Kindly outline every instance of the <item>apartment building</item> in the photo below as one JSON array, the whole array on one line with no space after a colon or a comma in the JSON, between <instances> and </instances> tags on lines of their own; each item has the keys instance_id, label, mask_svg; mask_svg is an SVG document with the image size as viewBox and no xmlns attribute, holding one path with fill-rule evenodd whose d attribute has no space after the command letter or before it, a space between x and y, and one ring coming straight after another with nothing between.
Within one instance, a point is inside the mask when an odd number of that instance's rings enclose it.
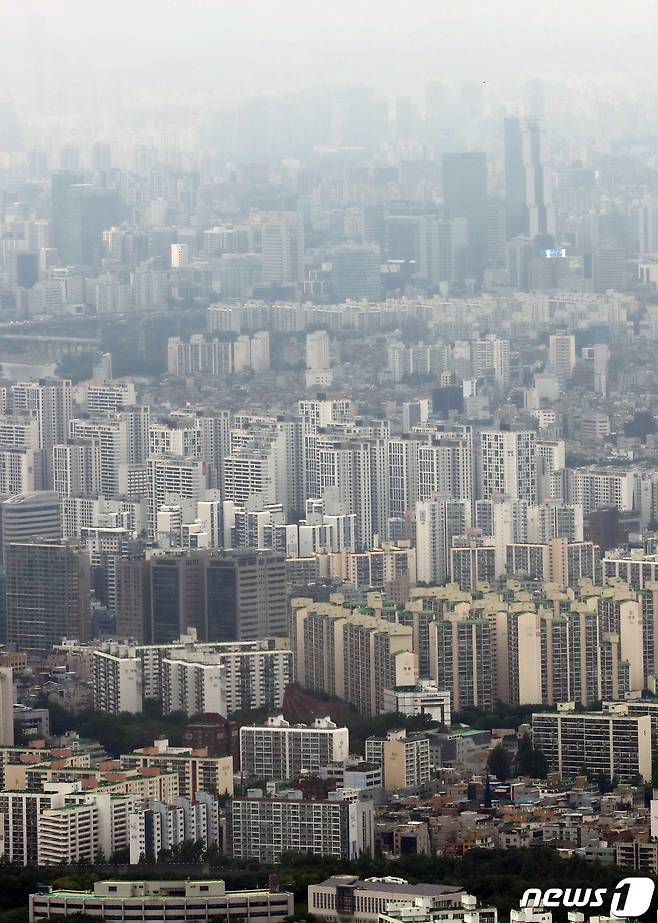
<instances>
[{"instance_id":1,"label":"apartment building","mask_svg":"<svg viewBox=\"0 0 658 923\"><path fill-rule=\"evenodd\" d=\"M347 861L358 858L363 853L374 857L374 802L364 794L353 791L330 792L327 800L304 800L301 791L289 790L276 797L264 798L259 790L254 790L252 797L234 799L232 803L232 854L235 859L254 859L263 863L276 863L286 851L310 852L316 855L330 856Z\"/></svg>"},{"instance_id":2,"label":"apartment building","mask_svg":"<svg viewBox=\"0 0 658 923\"><path fill-rule=\"evenodd\" d=\"M512 432L483 430L480 434L480 459L481 497L485 500L503 494L514 500L523 499L535 503L537 498L536 449L536 434L532 431Z\"/></svg>"},{"instance_id":3,"label":"apartment building","mask_svg":"<svg viewBox=\"0 0 658 923\"><path fill-rule=\"evenodd\" d=\"M593 775L604 774L621 782L630 782L639 777L648 783L652 776L651 721L649 715L631 715L621 702L618 707L601 713L586 712L576 713L567 706L555 713L535 713L532 717L532 730L534 743L545 755L550 769L565 778L573 778L585 771Z\"/></svg>"},{"instance_id":4,"label":"apartment building","mask_svg":"<svg viewBox=\"0 0 658 923\"><path fill-rule=\"evenodd\" d=\"M122 769L158 769L162 772L177 774L179 781L179 794L188 798L194 797L197 792L214 792L218 794L233 794L233 757L208 757L205 750L195 750L183 747L175 748L169 746L169 741L161 737L150 747L141 748L121 756L120 763Z\"/></svg>"},{"instance_id":5,"label":"apartment building","mask_svg":"<svg viewBox=\"0 0 658 923\"><path fill-rule=\"evenodd\" d=\"M304 599L292 600L291 631L291 645L295 658L296 679L302 686L336 695L351 703L362 715L374 715L382 712L384 705L384 693L386 689L415 684L417 677L417 658L413 650L413 626L399 624L359 610L352 610L337 603L317 603Z\"/></svg>"},{"instance_id":6,"label":"apartment building","mask_svg":"<svg viewBox=\"0 0 658 923\"><path fill-rule=\"evenodd\" d=\"M404 731L392 731L385 737L370 737L365 740L365 762L381 766L383 770L384 789L393 790L419 786L429 781L431 772L430 747L429 739L421 734L408 734Z\"/></svg>"},{"instance_id":7,"label":"apartment building","mask_svg":"<svg viewBox=\"0 0 658 923\"><path fill-rule=\"evenodd\" d=\"M321 767L333 762L346 760L349 755L349 729L339 727L329 718L318 718L310 725L292 725L281 716L268 718L264 726L245 726L240 729L240 764L243 775L270 780L292 780L307 772L318 772Z\"/></svg>"},{"instance_id":8,"label":"apartment building","mask_svg":"<svg viewBox=\"0 0 658 923\"><path fill-rule=\"evenodd\" d=\"M93 863L102 855L109 856L117 850L124 849L128 846L128 819L135 797L117 794L94 793L89 795L70 796L66 804L43 811L39 816L37 823L38 865L43 866L69 864L84 861Z\"/></svg>"},{"instance_id":9,"label":"apartment building","mask_svg":"<svg viewBox=\"0 0 658 923\"><path fill-rule=\"evenodd\" d=\"M621 511L633 510L635 486L637 477L636 471L613 468L582 467L567 470L566 500L571 503L580 505L585 515L600 507L615 507Z\"/></svg>"},{"instance_id":10,"label":"apartment building","mask_svg":"<svg viewBox=\"0 0 658 923\"><path fill-rule=\"evenodd\" d=\"M495 665L496 639L496 625L494 620L482 617L467 609L460 609L449 613L429 626L430 662L430 675L439 688L450 690L453 707L458 711L464 707L473 706L485 709L492 709L498 699L498 684Z\"/></svg>"},{"instance_id":11,"label":"apartment building","mask_svg":"<svg viewBox=\"0 0 658 923\"><path fill-rule=\"evenodd\" d=\"M227 712L226 697L226 687L223 667L218 663L203 662L204 654L190 653L183 659L172 657L162 659L161 672L161 701L163 714L182 711L189 716L210 712L226 716Z\"/></svg>"},{"instance_id":12,"label":"apartment building","mask_svg":"<svg viewBox=\"0 0 658 923\"><path fill-rule=\"evenodd\" d=\"M170 850L181 843L202 841L205 847L220 844L220 808L218 800L212 794L199 792L194 799L178 797L169 803L154 801L147 802L131 811L129 819L129 836L130 864L136 864L145 859L156 860L161 850Z\"/></svg>"},{"instance_id":13,"label":"apartment building","mask_svg":"<svg viewBox=\"0 0 658 923\"><path fill-rule=\"evenodd\" d=\"M239 710L266 708L273 710L282 707L285 690L293 678L292 653L285 639L268 639L229 643L196 641L196 634L193 630L178 641L161 645L139 645L105 642L92 654L94 662L94 688L97 701L108 703L106 710L111 710L119 700L127 711L142 711L142 697L159 699L165 713L182 710L189 715L211 712L227 715Z\"/></svg>"},{"instance_id":14,"label":"apartment building","mask_svg":"<svg viewBox=\"0 0 658 923\"><path fill-rule=\"evenodd\" d=\"M118 714L122 712L141 713L143 705L141 662L137 656L130 656L131 651L124 649L123 656L118 653L114 654L103 650L94 651L93 658L94 674L93 678L94 692L94 706L95 710L111 714Z\"/></svg>"},{"instance_id":15,"label":"apartment building","mask_svg":"<svg viewBox=\"0 0 658 923\"><path fill-rule=\"evenodd\" d=\"M4 820L1 828L2 842L2 855L8 861L17 865L37 865L39 856L37 835L38 819L42 813L64 802L63 792L51 791L23 791L0 791L0 816Z\"/></svg>"}]
</instances>

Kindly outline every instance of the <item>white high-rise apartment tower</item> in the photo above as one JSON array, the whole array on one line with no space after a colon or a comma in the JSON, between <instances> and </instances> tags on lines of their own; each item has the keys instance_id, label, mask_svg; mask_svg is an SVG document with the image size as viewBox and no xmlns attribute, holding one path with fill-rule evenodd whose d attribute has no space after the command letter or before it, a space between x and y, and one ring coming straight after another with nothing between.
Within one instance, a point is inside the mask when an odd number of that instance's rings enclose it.
<instances>
[{"instance_id":1,"label":"white high-rise apartment tower","mask_svg":"<svg viewBox=\"0 0 658 923\"><path fill-rule=\"evenodd\" d=\"M416 553L417 579L432 584L442 584L448 582L450 575L450 551L453 535L463 535L471 523L471 501L446 498L435 497L428 500L416 503Z\"/></svg>"},{"instance_id":2,"label":"white high-rise apartment tower","mask_svg":"<svg viewBox=\"0 0 658 923\"><path fill-rule=\"evenodd\" d=\"M328 369L330 365L330 346L329 335L326 330L318 330L307 335L306 340L306 368L314 370Z\"/></svg>"},{"instance_id":3,"label":"white high-rise apartment tower","mask_svg":"<svg viewBox=\"0 0 658 923\"><path fill-rule=\"evenodd\" d=\"M512 500L521 499L536 503L537 485L536 462L536 437L534 431L481 431L480 438L481 499L489 499L497 495L505 494Z\"/></svg>"},{"instance_id":4,"label":"white high-rise apartment tower","mask_svg":"<svg viewBox=\"0 0 658 923\"><path fill-rule=\"evenodd\" d=\"M639 251L641 255L658 253L658 196L648 195L642 198L638 208Z\"/></svg>"},{"instance_id":5,"label":"white high-rise apartment tower","mask_svg":"<svg viewBox=\"0 0 658 923\"><path fill-rule=\"evenodd\" d=\"M576 359L575 336L570 334L551 334L549 341L549 365L562 386L571 379L575 367Z\"/></svg>"}]
</instances>

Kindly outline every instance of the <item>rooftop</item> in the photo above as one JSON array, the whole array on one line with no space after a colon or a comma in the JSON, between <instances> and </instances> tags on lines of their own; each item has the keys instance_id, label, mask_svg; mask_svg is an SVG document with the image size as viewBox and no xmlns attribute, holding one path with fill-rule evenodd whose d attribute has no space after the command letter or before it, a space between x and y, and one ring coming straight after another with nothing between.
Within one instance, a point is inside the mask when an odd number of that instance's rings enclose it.
<instances>
[{"instance_id":1,"label":"rooftop","mask_svg":"<svg viewBox=\"0 0 658 923\"><path fill-rule=\"evenodd\" d=\"M461 894L465 889L461 886L442 884L432 884L424 883L413 885L401 879L360 879L356 876L344 875L335 875L319 883L319 887L349 887L360 890L379 891L387 891L398 894L405 894L416 897L427 896L443 896L447 894Z\"/></svg>"}]
</instances>

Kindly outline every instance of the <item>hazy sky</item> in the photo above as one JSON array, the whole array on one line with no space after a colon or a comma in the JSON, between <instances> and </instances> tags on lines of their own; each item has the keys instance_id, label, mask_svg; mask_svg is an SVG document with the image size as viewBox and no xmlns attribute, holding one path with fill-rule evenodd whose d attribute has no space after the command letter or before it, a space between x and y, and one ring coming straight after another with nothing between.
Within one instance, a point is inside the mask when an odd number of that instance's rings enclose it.
<instances>
[{"instance_id":1,"label":"hazy sky","mask_svg":"<svg viewBox=\"0 0 658 923\"><path fill-rule=\"evenodd\" d=\"M525 80L528 76L567 73L586 74L645 73L652 81L656 75L655 35L658 24L658 4L653 0L551 0L541 3L524 0L356 0L123 0L0 0L0 25L13 94L39 67L55 80L81 74L132 74L142 89L161 93L192 92L196 88L227 99L273 91L356 80L380 85L385 92L420 92L424 82L437 79Z\"/></svg>"}]
</instances>

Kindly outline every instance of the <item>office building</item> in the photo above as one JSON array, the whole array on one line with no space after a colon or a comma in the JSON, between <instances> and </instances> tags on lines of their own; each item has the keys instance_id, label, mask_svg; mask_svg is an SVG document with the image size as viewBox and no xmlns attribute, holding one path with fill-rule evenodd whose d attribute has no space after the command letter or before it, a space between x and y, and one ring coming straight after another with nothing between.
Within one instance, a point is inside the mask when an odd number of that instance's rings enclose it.
<instances>
[{"instance_id":1,"label":"office building","mask_svg":"<svg viewBox=\"0 0 658 923\"><path fill-rule=\"evenodd\" d=\"M411 885L403 878L380 878L361 880L356 875L340 874L308 887L308 907L311 914L326 923L333 923L339 915L350 923L356 923L357 919L366 923L379 923L380 915L392 912L396 909L412 904L426 908L428 914L453 914L464 893L462 886L420 883Z\"/></svg>"},{"instance_id":2,"label":"office building","mask_svg":"<svg viewBox=\"0 0 658 923\"><path fill-rule=\"evenodd\" d=\"M193 627L201 638L205 637L205 601L204 597L206 557L203 552L157 553L149 560L149 573L150 577L149 596L150 605L148 638L156 645L175 641Z\"/></svg>"},{"instance_id":3,"label":"office building","mask_svg":"<svg viewBox=\"0 0 658 923\"><path fill-rule=\"evenodd\" d=\"M595 291L602 293L613 291L622 291L627 287L629 274L627 267L627 257L626 248L615 240L601 242L593 251L593 278Z\"/></svg>"},{"instance_id":4,"label":"office building","mask_svg":"<svg viewBox=\"0 0 658 923\"><path fill-rule=\"evenodd\" d=\"M98 267L101 261L103 245L103 231L120 224L121 204L117 191L88 184L62 181L64 174L59 174L57 187L53 176L53 231L54 245L58 250L64 265ZM68 179L74 179L69 173Z\"/></svg>"},{"instance_id":5,"label":"office building","mask_svg":"<svg viewBox=\"0 0 658 923\"><path fill-rule=\"evenodd\" d=\"M42 539L49 540L57 540L62 534L60 519L60 501L56 492L40 491L30 493L13 495L0 502L0 548L3 560L6 547L12 543L19 543Z\"/></svg>"},{"instance_id":6,"label":"office building","mask_svg":"<svg viewBox=\"0 0 658 923\"><path fill-rule=\"evenodd\" d=\"M209 556L207 564L206 582L207 641L243 641L276 636L286 636L288 628L285 580L285 558L284 554L253 551Z\"/></svg>"},{"instance_id":7,"label":"office building","mask_svg":"<svg viewBox=\"0 0 658 923\"><path fill-rule=\"evenodd\" d=\"M446 689L439 689L431 680L423 679L415 686L396 689L386 690L384 694L385 713L395 712L404 716L428 715L432 721L438 722L448 727L451 725L451 698L450 691ZM429 676L429 664L427 673Z\"/></svg>"},{"instance_id":8,"label":"office building","mask_svg":"<svg viewBox=\"0 0 658 923\"><path fill-rule=\"evenodd\" d=\"M14 707L13 672L11 666L0 666L0 746L13 746L14 742Z\"/></svg>"},{"instance_id":9,"label":"office building","mask_svg":"<svg viewBox=\"0 0 658 923\"><path fill-rule=\"evenodd\" d=\"M112 169L112 146L107 142L101 141L97 141L92 145L91 154L91 167L93 172L107 172Z\"/></svg>"},{"instance_id":10,"label":"office building","mask_svg":"<svg viewBox=\"0 0 658 923\"><path fill-rule=\"evenodd\" d=\"M7 639L20 650L31 652L48 650L64 638L76 638L82 641L89 639L91 629L90 608L90 565L87 550L75 542L56 542L11 543L5 550L7 617Z\"/></svg>"},{"instance_id":11,"label":"office building","mask_svg":"<svg viewBox=\"0 0 658 923\"><path fill-rule=\"evenodd\" d=\"M117 637L143 643L151 638L153 620L151 612L151 577L149 561L139 555L117 558L115 571L116 593L116 608L115 627Z\"/></svg>"},{"instance_id":12,"label":"office building","mask_svg":"<svg viewBox=\"0 0 658 923\"><path fill-rule=\"evenodd\" d=\"M514 118L505 118L504 132L505 180L508 238L527 237L533 239L539 235L554 235L556 231L552 175L549 163L545 132L541 128L539 120Z\"/></svg>"},{"instance_id":13,"label":"office building","mask_svg":"<svg viewBox=\"0 0 658 923\"><path fill-rule=\"evenodd\" d=\"M262 215L262 252L263 258L262 281L264 286L293 286L301 288L304 280L304 231L301 216L293 212L268 213Z\"/></svg>"},{"instance_id":14,"label":"office building","mask_svg":"<svg viewBox=\"0 0 658 923\"><path fill-rule=\"evenodd\" d=\"M158 881L100 881L95 883L92 891L76 891L51 889L45 892L30 895L30 923L49 919L54 915L70 916L80 913L112 919L120 923L138 918L145 919L155 911L154 919L189 918L190 914L208 920L217 915L225 918L238 915L248 923L256 923L264 917L272 923L281 923L293 914L294 899L291 893L269 891L264 889L237 891L227 891L222 880L208 880L192 881L188 880Z\"/></svg>"},{"instance_id":15,"label":"office building","mask_svg":"<svg viewBox=\"0 0 658 923\"><path fill-rule=\"evenodd\" d=\"M487 259L487 216L488 212L486 155L480 152L444 153L442 160L443 186L443 203L449 218L466 218L469 251L466 268L466 276L480 278Z\"/></svg>"},{"instance_id":16,"label":"office building","mask_svg":"<svg viewBox=\"0 0 658 923\"><path fill-rule=\"evenodd\" d=\"M343 244L333 249L331 253L332 275L334 297L336 301L344 301L348 299L375 301L381 296L380 266L381 258L378 246L369 244Z\"/></svg>"}]
</instances>

